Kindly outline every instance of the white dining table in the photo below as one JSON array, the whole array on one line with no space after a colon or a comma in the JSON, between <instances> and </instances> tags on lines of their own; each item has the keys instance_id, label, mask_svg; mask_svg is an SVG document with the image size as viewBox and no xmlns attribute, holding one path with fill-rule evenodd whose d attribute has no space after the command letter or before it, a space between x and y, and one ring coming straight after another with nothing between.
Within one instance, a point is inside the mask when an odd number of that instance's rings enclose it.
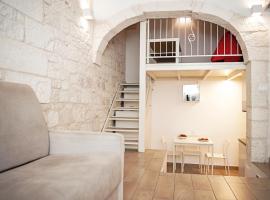
<instances>
[{"instance_id":1,"label":"white dining table","mask_svg":"<svg viewBox=\"0 0 270 200\"><path fill-rule=\"evenodd\" d=\"M208 140L206 141L200 141L199 138L201 137L189 136L185 138L179 138L177 137L174 141L174 153L173 162L173 166L175 166L176 159L176 153L177 147L182 146L182 147L190 145L191 146L203 146L208 147L208 152L211 152L212 154L213 156L214 152L214 144L212 140L208 138ZM211 159L211 172L213 176L213 159ZM175 167L174 167L173 171L175 172ZM211 151L210 150L211 148Z\"/></svg>"}]
</instances>

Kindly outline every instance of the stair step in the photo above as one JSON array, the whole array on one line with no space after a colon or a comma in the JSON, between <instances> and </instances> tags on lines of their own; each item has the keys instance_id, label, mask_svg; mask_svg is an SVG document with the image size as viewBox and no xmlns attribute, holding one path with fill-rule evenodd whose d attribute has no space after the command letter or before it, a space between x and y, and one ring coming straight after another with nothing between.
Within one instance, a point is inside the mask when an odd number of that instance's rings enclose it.
<instances>
[{"instance_id":1,"label":"stair step","mask_svg":"<svg viewBox=\"0 0 270 200\"><path fill-rule=\"evenodd\" d=\"M125 142L125 145L138 145L138 142Z\"/></svg>"},{"instance_id":2,"label":"stair step","mask_svg":"<svg viewBox=\"0 0 270 200\"><path fill-rule=\"evenodd\" d=\"M138 138L126 138L125 136L125 141L137 141L138 143Z\"/></svg>"},{"instance_id":3,"label":"stair step","mask_svg":"<svg viewBox=\"0 0 270 200\"><path fill-rule=\"evenodd\" d=\"M129 117L110 117L109 120L113 120L124 121L139 121L139 118Z\"/></svg>"},{"instance_id":4,"label":"stair step","mask_svg":"<svg viewBox=\"0 0 270 200\"><path fill-rule=\"evenodd\" d=\"M116 111L137 111L140 109L137 107L117 107L112 110Z\"/></svg>"},{"instance_id":5,"label":"stair step","mask_svg":"<svg viewBox=\"0 0 270 200\"><path fill-rule=\"evenodd\" d=\"M120 93L133 94L138 94L139 92L139 90L122 90L118 92Z\"/></svg>"},{"instance_id":6,"label":"stair step","mask_svg":"<svg viewBox=\"0 0 270 200\"><path fill-rule=\"evenodd\" d=\"M125 149L132 150L137 150L138 149L138 145L125 145Z\"/></svg>"},{"instance_id":7,"label":"stair step","mask_svg":"<svg viewBox=\"0 0 270 200\"><path fill-rule=\"evenodd\" d=\"M121 83L123 84L119 84L122 86L139 86L139 83Z\"/></svg>"},{"instance_id":8,"label":"stair step","mask_svg":"<svg viewBox=\"0 0 270 200\"><path fill-rule=\"evenodd\" d=\"M113 127L109 127L104 130L107 131L111 132L112 131L119 132L134 133L138 133L139 130L135 128L125 128Z\"/></svg>"},{"instance_id":9,"label":"stair step","mask_svg":"<svg viewBox=\"0 0 270 200\"><path fill-rule=\"evenodd\" d=\"M140 100L138 99L130 99L120 98L115 101L121 102L125 101L126 102L137 102Z\"/></svg>"}]
</instances>

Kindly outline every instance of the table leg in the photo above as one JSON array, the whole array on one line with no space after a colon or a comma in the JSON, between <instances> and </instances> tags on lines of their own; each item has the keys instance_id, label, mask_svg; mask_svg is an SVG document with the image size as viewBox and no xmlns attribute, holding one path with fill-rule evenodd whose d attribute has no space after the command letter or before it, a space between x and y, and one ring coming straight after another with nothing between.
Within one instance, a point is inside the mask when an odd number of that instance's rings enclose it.
<instances>
[{"instance_id":1,"label":"table leg","mask_svg":"<svg viewBox=\"0 0 270 200\"><path fill-rule=\"evenodd\" d=\"M174 145L173 152L173 174L175 172L175 168L176 156L176 145Z\"/></svg>"},{"instance_id":2,"label":"table leg","mask_svg":"<svg viewBox=\"0 0 270 200\"><path fill-rule=\"evenodd\" d=\"M212 154L211 163L212 167L211 165L212 169L212 176L213 174L213 160L214 150L214 146L212 144Z\"/></svg>"}]
</instances>

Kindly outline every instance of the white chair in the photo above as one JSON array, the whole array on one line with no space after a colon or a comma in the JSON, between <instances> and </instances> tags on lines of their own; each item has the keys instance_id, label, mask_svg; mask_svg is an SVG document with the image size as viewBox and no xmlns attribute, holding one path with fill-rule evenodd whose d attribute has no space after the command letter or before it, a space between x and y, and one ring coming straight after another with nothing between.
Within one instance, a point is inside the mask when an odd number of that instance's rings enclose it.
<instances>
[{"instance_id":1,"label":"white chair","mask_svg":"<svg viewBox=\"0 0 270 200\"><path fill-rule=\"evenodd\" d=\"M209 152L205 154L204 161L204 166L206 166L206 160L207 162L207 169L205 169L203 170L207 172L205 173L209 173L209 162L211 159L211 164L215 158L216 159L222 160L224 161L224 165L225 171L227 175L230 175L230 170L228 156L228 151L230 144L231 143L227 140L226 140L223 145L223 153L213 153L213 155Z\"/></svg>"},{"instance_id":2,"label":"white chair","mask_svg":"<svg viewBox=\"0 0 270 200\"><path fill-rule=\"evenodd\" d=\"M184 146L182 152L182 156L181 169L182 173L184 172L185 158L186 157L197 157L199 160L199 167L201 174L202 172L202 155L203 155L201 151L201 147L196 145L192 146L188 145L190 146Z\"/></svg>"},{"instance_id":3,"label":"white chair","mask_svg":"<svg viewBox=\"0 0 270 200\"><path fill-rule=\"evenodd\" d=\"M170 150L168 146L168 142L166 137L164 136L162 136L161 140L163 147L163 149L167 150L166 151L166 155L165 159L166 161L164 163L163 171L167 172L167 159L168 157L172 157L173 159L173 172L175 172L176 166L176 159L178 155L180 157L181 156L181 152L174 152L174 150Z\"/></svg>"}]
</instances>

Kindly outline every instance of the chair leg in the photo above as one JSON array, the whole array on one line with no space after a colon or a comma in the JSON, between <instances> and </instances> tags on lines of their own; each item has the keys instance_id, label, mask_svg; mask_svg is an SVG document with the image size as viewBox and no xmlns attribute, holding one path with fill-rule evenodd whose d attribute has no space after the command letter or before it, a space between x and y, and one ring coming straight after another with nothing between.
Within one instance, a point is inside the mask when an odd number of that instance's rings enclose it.
<instances>
[{"instance_id":1,"label":"chair leg","mask_svg":"<svg viewBox=\"0 0 270 200\"><path fill-rule=\"evenodd\" d=\"M213 173L214 169L214 162L213 164L214 161L212 156L211 158L211 174L214 175L214 171Z\"/></svg>"},{"instance_id":2,"label":"chair leg","mask_svg":"<svg viewBox=\"0 0 270 200\"><path fill-rule=\"evenodd\" d=\"M181 168L182 166L181 172L184 173L184 167L185 163L184 159L184 155L182 155L182 164Z\"/></svg>"},{"instance_id":3,"label":"chair leg","mask_svg":"<svg viewBox=\"0 0 270 200\"><path fill-rule=\"evenodd\" d=\"M207 175L209 172L209 160L210 158L208 156L207 161Z\"/></svg>"},{"instance_id":4,"label":"chair leg","mask_svg":"<svg viewBox=\"0 0 270 200\"><path fill-rule=\"evenodd\" d=\"M203 168L205 174L206 172L206 156L204 156L204 165Z\"/></svg>"},{"instance_id":5,"label":"chair leg","mask_svg":"<svg viewBox=\"0 0 270 200\"><path fill-rule=\"evenodd\" d=\"M227 167L228 173L229 177L230 175L230 168L228 158L226 158Z\"/></svg>"},{"instance_id":6,"label":"chair leg","mask_svg":"<svg viewBox=\"0 0 270 200\"><path fill-rule=\"evenodd\" d=\"M202 159L200 154L199 159L199 164L200 172L202 175L202 160L201 162Z\"/></svg>"},{"instance_id":7,"label":"chair leg","mask_svg":"<svg viewBox=\"0 0 270 200\"><path fill-rule=\"evenodd\" d=\"M228 174L227 167L226 158L224 158L224 165L226 176Z\"/></svg>"}]
</instances>

